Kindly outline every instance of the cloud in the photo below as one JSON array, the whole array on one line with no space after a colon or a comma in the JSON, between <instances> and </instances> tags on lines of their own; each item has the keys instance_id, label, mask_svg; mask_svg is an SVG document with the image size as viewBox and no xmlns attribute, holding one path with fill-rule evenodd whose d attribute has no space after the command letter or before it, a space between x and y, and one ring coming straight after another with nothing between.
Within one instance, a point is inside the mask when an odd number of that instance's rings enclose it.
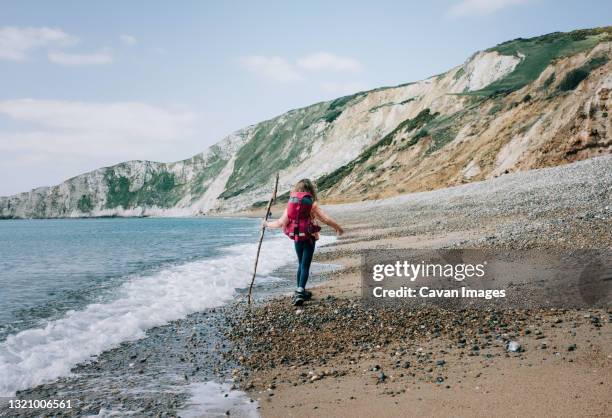
<instances>
[{"instance_id":1,"label":"cloud","mask_svg":"<svg viewBox=\"0 0 612 418\"><path fill-rule=\"evenodd\" d=\"M239 63L250 72L271 80L283 83L298 81L304 79L303 72L356 72L361 70L361 64L355 59L347 57L343 57L327 52L319 52L300 57L294 63L280 56L274 56L252 55L240 58Z\"/></svg>"},{"instance_id":2,"label":"cloud","mask_svg":"<svg viewBox=\"0 0 612 418\"><path fill-rule=\"evenodd\" d=\"M0 195L16 193L36 186L56 184L76 174L123 161L135 159L173 159L182 157L181 146L197 147L199 139L196 135L197 119L196 114L184 107L157 106L140 102L88 102L53 100L20 99L0 101L0 176L11 176L15 180L0 186Z\"/></svg>"},{"instance_id":3,"label":"cloud","mask_svg":"<svg viewBox=\"0 0 612 418\"><path fill-rule=\"evenodd\" d=\"M69 53L58 51L49 53L48 57L50 61L60 65L69 67L76 66L99 65L113 63L113 57L109 49L104 49L97 52L91 53Z\"/></svg>"},{"instance_id":4,"label":"cloud","mask_svg":"<svg viewBox=\"0 0 612 418\"><path fill-rule=\"evenodd\" d=\"M353 58L347 57L343 57L327 52L318 52L299 58L297 61L297 66L302 69L310 71L322 71L345 72L356 72L362 69L360 62Z\"/></svg>"},{"instance_id":5,"label":"cloud","mask_svg":"<svg viewBox=\"0 0 612 418\"><path fill-rule=\"evenodd\" d=\"M60 29L45 27L23 27L7 26L5 27L0 27L0 59L16 61L23 61L27 59L29 53L41 48L54 47L62 47L72 45L78 42L78 38L68 34Z\"/></svg>"},{"instance_id":6,"label":"cloud","mask_svg":"<svg viewBox=\"0 0 612 418\"><path fill-rule=\"evenodd\" d=\"M0 59L22 62L27 60L34 51L42 49L51 50L47 54L49 61L65 66L77 66L107 64L113 62L113 57L109 48L89 53L78 53L64 52L63 48L79 43L79 39L57 28L41 27L25 27L7 26L0 28ZM121 35L123 43L134 44L137 40L129 35Z\"/></svg>"},{"instance_id":7,"label":"cloud","mask_svg":"<svg viewBox=\"0 0 612 418\"><path fill-rule=\"evenodd\" d=\"M449 16L459 17L476 15L481 16L487 15L498 11L505 8L517 5L525 4L532 0L463 0L458 3L453 5L448 12Z\"/></svg>"},{"instance_id":8,"label":"cloud","mask_svg":"<svg viewBox=\"0 0 612 418\"><path fill-rule=\"evenodd\" d=\"M296 70L294 66L282 57L274 56L269 57L258 55L251 55L240 59L241 65L249 71L253 73L264 77L273 81L277 81L283 83L291 82L300 80L302 77Z\"/></svg>"},{"instance_id":9,"label":"cloud","mask_svg":"<svg viewBox=\"0 0 612 418\"><path fill-rule=\"evenodd\" d=\"M119 37L122 43L128 46L132 46L136 44L137 43L137 39L133 36L128 34L121 34Z\"/></svg>"},{"instance_id":10,"label":"cloud","mask_svg":"<svg viewBox=\"0 0 612 418\"><path fill-rule=\"evenodd\" d=\"M25 122L54 133L80 134L99 134L105 136L124 139L143 139L157 141L164 141L178 138L188 133L195 118L194 113L184 110L168 109L139 102L87 102L29 99L12 100L0 101L0 113L16 121Z\"/></svg>"}]
</instances>

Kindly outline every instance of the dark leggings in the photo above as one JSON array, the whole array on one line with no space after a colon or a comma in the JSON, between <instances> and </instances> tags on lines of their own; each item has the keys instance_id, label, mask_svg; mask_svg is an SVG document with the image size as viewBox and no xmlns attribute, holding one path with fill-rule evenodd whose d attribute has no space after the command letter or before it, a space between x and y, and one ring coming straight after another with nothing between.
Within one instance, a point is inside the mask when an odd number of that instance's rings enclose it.
<instances>
[{"instance_id":1,"label":"dark leggings","mask_svg":"<svg viewBox=\"0 0 612 418\"><path fill-rule=\"evenodd\" d=\"M303 241L295 241L295 248L298 259L297 282L297 287L305 288L309 275L309 271L315 248L315 239Z\"/></svg>"}]
</instances>

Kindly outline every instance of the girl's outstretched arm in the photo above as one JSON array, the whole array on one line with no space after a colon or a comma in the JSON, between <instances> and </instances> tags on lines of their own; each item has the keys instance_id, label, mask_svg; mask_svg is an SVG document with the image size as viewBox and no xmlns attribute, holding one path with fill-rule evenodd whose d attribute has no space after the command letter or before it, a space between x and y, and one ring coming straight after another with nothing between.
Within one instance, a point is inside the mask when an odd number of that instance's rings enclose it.
<instances>
[{"instance_id":1,"label":"girl's outstretched arm","mask_svg":"<svg viewBox=\"0 0 612 418\"><path fill-rule=\"evenodd\" d=\"M315 203L312 209L312 213L315 217L321 221L334 229L338 235L342 235L344 231L342 227L334 220L330 217Z\"/></svg>"},{"instance_id":2,"label":"girl's outstretched arm","mask_svg":"<svg viewBox=\"0 0 612 418\"><path fill-rule=\"evenodd\" d=\"M273 228L283 228L288 222L287 210L285 209L282 216L278 219L274 221L265 221L265 219L262 223L262 227Z\"/></svg>"}]
</instances>

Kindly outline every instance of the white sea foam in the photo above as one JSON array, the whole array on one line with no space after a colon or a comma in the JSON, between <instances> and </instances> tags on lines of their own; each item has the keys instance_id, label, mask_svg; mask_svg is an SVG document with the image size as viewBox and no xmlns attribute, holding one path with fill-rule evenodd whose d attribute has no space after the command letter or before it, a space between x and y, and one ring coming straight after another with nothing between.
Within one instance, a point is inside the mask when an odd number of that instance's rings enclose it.
<instances>
[{"instance_id":1,"label":"white sea foam","mask_svg":"<svg viewBox=\"0 0 612 418\"><path fill-rule=\"evenodd\" d=\"M200 310L225 304L235 296L236 288L246 288L250 280L256 247L253 243L230 246L219 257L189 263L165 269L149 276L132 278L118 288L116 297L112 301L92 304L79 311L70 311L61 319L49 322L44 328L26 330L10 336L0 345L0 396L12 396L17 390L26 388L70 374L70 369L78 363L88 360L91 356L112 348L122 342L143 338L147 329L164 324ZM293 260L294 256L291 242L283 237L276 236L265 239L258 267L258 275L266 277L275 269ZM332 237L322 237L321 244L332 241Z\"/></svg>"},{"instance_id":2,"label":"white sea foam","mask_svg":"<svg viewBox=\"0 0 612 418\"><path fill-rule=\"evenodd\" d=\"M210 381L206 382L193 383L185 387L190 394L190 398L182 409L177 412L177 416L182 418L225 417L228 410L231 417L248 418L257 418L260 416L258 412L258 402L251 400L245 392L237 390L232 390L232 386L228 383L220 383ZM142 417L142 411L130 411L123 409L102 408L96 415L88 415L87 418L115 418L131 416Z\"/></svg>"},{"instance_id":3,"label":"white sea foam","mask_svg":"<svg viewBox=\"0 0 612 418\"><path fill-rule=\"evenodd\" d=\"M177 415L183 418L216 417L221 417L226 415L226 411L230 411L230 416L246 418L253 417L259 417L257 409L258 403L250 400L246 393L235 390L231 390L231 386L227 383L203 382L205 383L196 383L189 386L191 397L184 409L180 410Z\"/></svg>"}]
</instances>

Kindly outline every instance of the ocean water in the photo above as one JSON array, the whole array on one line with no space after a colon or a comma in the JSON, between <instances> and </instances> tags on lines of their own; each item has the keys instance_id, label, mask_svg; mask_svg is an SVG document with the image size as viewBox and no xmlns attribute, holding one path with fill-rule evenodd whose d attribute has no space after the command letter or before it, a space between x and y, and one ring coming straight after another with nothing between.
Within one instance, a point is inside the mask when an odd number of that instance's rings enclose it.
<instances>
[{"instance_id":1,"label":"ocean water","mask_svg":"<svg viewBox=\"0 0 612 418\"><path fill-rule=\"evenodd\" d=\"M248 286L259 233L259 221L253 219L161 218L55 220L20 220L0 221L0 396L11 396L17 391L69 375L72 367L122 343L143 338L147 329L163 325L204 309L220 306L236 298L237 290ZM271 273L294 259L292 244L278 233L268 232L262 250L258 271L258 282L277 279Z\"/></svg>"}]
</instances>

